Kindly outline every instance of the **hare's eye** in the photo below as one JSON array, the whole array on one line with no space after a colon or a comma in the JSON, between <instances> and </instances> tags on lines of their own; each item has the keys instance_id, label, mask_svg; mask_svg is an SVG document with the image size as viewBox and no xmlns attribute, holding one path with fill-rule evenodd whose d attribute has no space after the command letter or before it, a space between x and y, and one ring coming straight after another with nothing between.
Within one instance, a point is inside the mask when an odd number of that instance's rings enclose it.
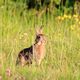
<instances>
[{"instance_id":1,"label":"hare's eye","mask_svg":"<svg viewBox=\"0 0 80 80\"><path fill-rule=\"evenodd\" d=\"M40 39L40 36L37 36L37 39Z\"/></svg>"}]
</instances>

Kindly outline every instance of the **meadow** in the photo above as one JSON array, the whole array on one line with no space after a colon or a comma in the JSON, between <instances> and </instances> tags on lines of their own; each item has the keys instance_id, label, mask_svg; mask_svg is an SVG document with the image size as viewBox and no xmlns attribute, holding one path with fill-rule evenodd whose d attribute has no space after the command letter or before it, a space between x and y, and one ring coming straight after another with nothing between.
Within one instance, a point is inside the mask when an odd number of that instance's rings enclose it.
<instances>
[{"instance_id":1,"label":"meadow","mask_svg":"<svg viewBox=\"0 0 80 80\"><path fill-rule=\"evenodd\" d=\"M44 14L46 13L40 14L40 11L37 16L36 13L36 12L33 8L31 11L25 10L21 13L23 9L22 7L18 8L16 8L16 4L12 4L8 6L8 10L6 5L2 6L0 6L0 80L80 80L80 15L67 15L65 14L61 16L55 16L52 14L46 14L48 15ZM34 43L35 35L36 34L35 29L43 24L43 31L46 37L47 42L46 45L46 54L45 58L42 62L40 66L36 66L35 64L28 66L27 65L23 67L15 65L17 56L20 50L21 50L26 47L28 47L32 44ZM25 6L23 5L22 5L23 7Z\"/></svg>"}]
</instances>

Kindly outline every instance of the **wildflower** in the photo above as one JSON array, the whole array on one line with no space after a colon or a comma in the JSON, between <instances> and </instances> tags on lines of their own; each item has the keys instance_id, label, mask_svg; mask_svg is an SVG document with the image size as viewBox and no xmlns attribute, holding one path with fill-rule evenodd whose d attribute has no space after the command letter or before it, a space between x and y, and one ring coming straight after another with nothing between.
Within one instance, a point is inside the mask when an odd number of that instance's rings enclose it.
<instances>
[{"instance_id":1,"label":"wildflower","mask_svg":"<svg viewBox=\"0 0 80 80\"><path fill-rule=\"evenodd\" d=\"M58 16L57 19L60 20L61 18L61 16Z\"/></svg>"},{"instance_id":2,"label":"wildflower","mask_svg":"<svg viewBox=\"0 0 80 80\"><path fill-rule=\"evenodd\" d=\"M64 17L61 17L61 20L64 20Z\"/></svg>"},{"instance_id":3,"label":"wildflower","mask_svg":"<svg viewBox=\"0 0 80 80\"><path fill-rule=\"evenodd\" d=\"M58 15L57 20L62 20L60 21L64 20L64 16L59 16Z\"/></svg>"},{"instance_id":4,"label":"wildflower","mask_svg":"<svg viewBox=\"0 0 80 80\"><path fill-rule=\"evenodd\" d=\"M71 19L71 15L68 15L68 19Z\"/></svg>"},{"instance_id":5,"label":"wildflower","mask_svg":"<svg viewBox=\"0 0 80 80\"><path fill-rule=\"evenodd\" d=\"M7 68L6 70L6 74L9 78L11 76L11 72L10 68Z\"/></svg>"},{"instance_id":6,"label":"wildflower","mask_svg":"<svg viewBox=\"0 0 80 80\"><path fill-rule=\"evenodd\" d=\"M75 26L76 25L71 25L71 30L74 30Z\"/></svg>"},{"instance_id":7,"label":"wildflower","mask_svg":"<svg viewBox=\"0 0 80 80\"><path fill-rule=\"evenodd\" d=\"M75 19L77 23L79 20L78 18Z\"/></svg>"},{"instance_id":8,"label":"wildflower","mask_svg":"<svg viewBox=\"0 0 80 80\"><path fill-rule=\"evenodd\" d=\"M77 15L73 15L74 18L77 18L79 16Z\"/></svg>"},{"instance_id":9,"label":"wildflower","mask_svg":"<svg viewBox=\"0 0 80 80\"><path fill-rule=\"evenodd\" d=\"M64 18L68 18L68 16L64 14Z\"/></svg>"}]
</instances>

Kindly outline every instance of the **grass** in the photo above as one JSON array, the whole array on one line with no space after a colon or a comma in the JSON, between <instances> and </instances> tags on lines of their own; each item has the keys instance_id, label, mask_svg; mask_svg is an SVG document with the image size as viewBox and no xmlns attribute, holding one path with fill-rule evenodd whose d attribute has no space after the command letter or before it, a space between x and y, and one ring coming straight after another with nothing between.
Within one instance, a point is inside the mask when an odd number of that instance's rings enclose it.
<instances>
[{"instance_id":1,"label":"grass","mask_svg":"<svg viewBox=\"0 0 80 80\"><path fill-rule=\"evenodd\" d=\"M8 10L6 8L8 7L5 5L0 7L0 38L1 36L0 43L1 47L0 48L0 78L1 76L3 80L41 80L80 80L80 20L80 16L78 16L74 15L73 17L69 15L66 17L64 16L54 17L53 14L48 14L48 18L47 18L44 13L41 17L37 17L35 11L36 10L26 11L28 10L23 11L23 13L21 16L22 8L18 9L15 4L13 4L13 8L10 4ZM17 56L19 51L24 48L29 46L34 43L35 35L35 27L40 26L42 23L44 26L43 30L47 40L46 49L46 54L45 58L42 62L40 66L37 67L37 66L33 64L30 66L20 67L22 66L16 66L15 63ZM11 76L6 75L6 70L8 69L10 70Z\"/></svg>"}]
</instances>

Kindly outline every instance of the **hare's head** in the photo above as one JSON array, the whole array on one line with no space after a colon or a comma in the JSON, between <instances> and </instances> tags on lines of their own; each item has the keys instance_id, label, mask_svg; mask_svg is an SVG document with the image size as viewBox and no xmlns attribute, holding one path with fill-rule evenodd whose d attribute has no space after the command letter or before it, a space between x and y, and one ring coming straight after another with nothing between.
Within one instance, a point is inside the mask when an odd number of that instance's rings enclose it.
<instances>
[{"instance_id":1,"label":"hare's head","mask_svg":"<svg viewBox=\"0 0 80 80\"><path fill-rule=\"evenodd\" d=\"M42 30L42 27L40 27L40 28L36 30L36 36L35 43L39 45L44 44L45 44L46 40Z\"/></svg>"}]
</instances>

